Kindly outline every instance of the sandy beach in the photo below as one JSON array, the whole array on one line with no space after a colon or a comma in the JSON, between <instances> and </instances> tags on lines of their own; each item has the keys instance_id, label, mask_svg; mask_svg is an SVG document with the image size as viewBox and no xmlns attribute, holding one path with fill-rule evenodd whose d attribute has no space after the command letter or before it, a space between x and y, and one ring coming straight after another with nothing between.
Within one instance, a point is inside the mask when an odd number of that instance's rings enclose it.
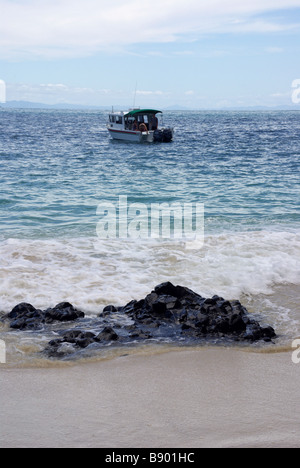
<instances>
[{"instance_id":1,"label":"sandy beach","mask_svg":"<svg viewBox=\"0 0 300 468\"><path fill-rule=\"evenodd\" d=\"M116 357L105 361L51 368L0 368L0 389L2 401L0 436L0 447L71 447L146 448L257 447L300 447L300 421L299 402L300 366L292 363L290 352L274 353L259 353L226 348L203 348Z\"/></svg>"}]
</instances>

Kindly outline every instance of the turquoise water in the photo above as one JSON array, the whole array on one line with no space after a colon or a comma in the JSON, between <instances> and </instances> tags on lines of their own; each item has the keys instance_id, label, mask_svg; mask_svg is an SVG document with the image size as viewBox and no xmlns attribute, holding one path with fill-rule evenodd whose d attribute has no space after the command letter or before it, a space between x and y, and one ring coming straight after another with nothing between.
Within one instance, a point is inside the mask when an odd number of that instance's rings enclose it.
<instances>
[{"instance_id":1,"label":"turquoise water","mask_svg":"<svg viewBox=\"0 0 300 468\"><path fill-rule=\"evenodd\" d=\"M106 127L107 114L103 112L23 110L0 111L0 115L0 310L8 313L17 302L25 301L43 309L66 299L89 314L99 313L104 305L111 303L122 305L134 298L144 297L156 284L167 279L189 287L204 295L219 294L230 299L239 297L255 308L259 305L265 319L289 337L298 333L298 294L300 282L300 112L166 112L163 124L176 127L174 142L167 144L137 144L110 141ZM104 201L116 204L120 195L128 197L129 203L202 203L205 209L205 243L190 245L179 239L98 239L96 231L98 221L97 206ZM289 291L289 304L282 302L282 290Z\"/></svg>"},{"instance_id":2,"label":"turquoise water","mask_svg":"<svg viewBox=\"0 0 300 468\"><path fill-rule=\"evenodd\" d=\"M170 113L165 116L165 122L176 127L175 141L168 145L149 144L137 145L110 141L105 126L107 114L92 112L23 111L2 111L0 115L0 144L1 190L0 194L1 237L41 238L91 236L95 235L96 207L103 200L116 201L121 194L127 195L130 202L200 202L205 204L207 232L269 228L276 229L298 228L300 223L299 184L300 149L299 144L300 112L214 112Z\"/></svg>"}]
</instances>

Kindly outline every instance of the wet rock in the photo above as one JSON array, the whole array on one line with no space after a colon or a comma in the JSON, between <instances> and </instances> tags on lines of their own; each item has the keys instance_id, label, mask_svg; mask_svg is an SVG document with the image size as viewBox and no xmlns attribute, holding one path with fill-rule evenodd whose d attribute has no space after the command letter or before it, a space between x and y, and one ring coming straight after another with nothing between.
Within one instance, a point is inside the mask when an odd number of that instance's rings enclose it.
<instances>
[{"instance_id":1,"label":"wet rock","mask_svg":"<svg viewBox=\"0 0 300 468\"><path fill-rule=\"evenodd\" d=\"M110 327L106 327L97 335L96 340L97 341L114 341L118 340L118 335L114 330L114 329Z\"/></svg>"},{"instance_id":2,"label":"wet rock","mask_svg":"<svg viewBox=\"0 0 300 468\"><path fill-rule=\"evenodd\" d=\"M167 295L177 297L177 288L172 283L168 282L165 282L158 285L154 288L154 292L155 292L157 296L162 295Z\"/></svg>"},{"instance_id":3,"label":"wet rock","mask_svg":"<svg viewBox=\"0 0 300 468\"><path fill-rule=\"evenodd\" d=\"M5 320L9 320L11 328L23 330L37 330L55 323L55 329L59 337L50 341L46 349L48 356L59 357L76 352L86 348L93 349L110 346L114 344L118 346L127 345L131 342L144 342L150 339L161 341L187 343L202 340L219 339L252 343L260 340L270 342L277 336L272 326L261 326L238 300L230 301L217 295L210 298L206 298L183 286L176 286L169 282L158 284L145 298L134 300L123 306L107 305L99 315L85 317L83 313L68 302L63 302L44 311L36 309L30 304L22 303L13 308L11 312L5 316ZM73 329L64 330L65 324L75 322ZM58 325L62 328L57 332Z\"/></svg>"},{"instance_id":4,"label":"wet rock","mask_svg":"<svg viewBox=\"0 0 300 468\"><path fill-rule=\"evenodd\" d=\"M69 330L63 334L62 338L55 339L50 341L46 349L48 356L53 357L59 357L65 354L69 354L72 348L75 353L79 348L83 349L94 343L114 341L118 340L119 337L111 327L106 327L97 335L92 332L77 329ZM67 344L72 345L72 347L68 346L64 346Z\"/></svg>"},{"instance_id":5,"label":"wet rock","mask_svg":"<svg viewBox=\"0 0 300 468\"><path fill-rule=\"evenodd\" d=\"M79 330L70 330L70 331L64 334L62 339L60 341L62 342L66 342L74 344L79 347L84 348L95 341L96 336L94 333L90 332L86 332Z\"/></svg>"},{"instance_id":6,"label":"wet rock","mask_svg":"<svg viewBox=\"0 0 300 468\"><path fill-rule=\"evenodd\" d=\"M44 314L45 318L48 323L55 321L65 322L66 321L72 321L84 317L84 313L75 309L72 304L71 304L67 302L64 302L57 305L53 308L47 309Z\"/></svg>"},{"instance_id":7,"label":"wet rock","mask_svg":"<svg viewBox=\"0 0 300 468\"><path fill-rule=\"evenodd\" d=\"M162 296L158 296L156 300L152 303L151 311L152 315L156 316L170 319L172 316L171 311L176 308L176 305L178 307L177 301L176 297L172 296L164 295L160 295Z\"/></svg>"},{"instance_id":8,"label":"wet rock","mask_svg":"<svg viewBox=\"0 0 300 468\"><path fill-rule=\"evenodd\" d=\"M103 317L108 316L112 313L114 313L118 311L118 309L113 305L108 305L108 307L107 305L99 315L99 317Z\"/></svg>"},{"instance_id":9,"label":"wet rock","mask_svg":"<svg viewBox=\"0 0 300 468\"><path fill-rule=\"evenodd\" d=\"M243 336L243 337L245 340L254 341L260 340L262 337L262 332L260 327L256 324L251 324L246 327L246 331Z\"/></svg>"},{"instance_id":10,"label":"wet rock","mask_svg":"<svg viewBox=\"0 0 300 468\"><path fill-rule=\"evenodd\" d=\"M84 332L82 330L74 329L75 330L70 330L65 333L64 333L63 337L61 341L72 343L76 343L78 339L79 339L83 336Z\"/></svg>"},{"instance_id":11,"label":"wet rock","mask_svg":"<svg viewBox=\"0 0 300 468\"><path fill-rule=\"evenodd\" d=\"M32 329L39 330L46 324L52 323L57 321L60 322L64 322L73 321L84 317L84 313L75 309L69 302L58 303L54 308L50 308L44 311L35 308L31 304L25 303L21 303L14 307L11 312L4 316L4 320L10 320L10 327L14 329Z\"/></svg>"},{"instance_id":12,"label":"wet rock","mask_svg":"<svg viewBox=\"0 0 300 468\"><path fill-rule=\"evenodd\" d=\"M173 320L175 324L180 324L187 321L188 317L188 311L184 308L186 307L182 307L182 308L175 309L177 308L171 310L172 316L173 316Z\"/></svg>"},{"instance_id":13,"label":"wet rock","mask_svg":"<svg viewBox=\"0 0 300 468\"><path fill-rule=\"evenodd\" d=\"M4 316L3 320L10 320L10 327L14 329L19 329L23 330L26 329L37 330L41 329L44 322L44 316L42 311L34 308L31 304L27 303L20 303L12 309L12 311Z\"/></svg>"},{"instance_id":14,"label":"wet rock","mask_svg":"<svg viewBox=\"0 0 300 468\"><path fill-rule=\"evenodd\" d=\"M15 319L27 316L29 317L33 315L30 314L34 314L36 310L31 304L27 303L20 303L13 308L11 312L6 315L5 318L11 319Z\"/></svg>"},{"instance_id":15,"label":"wet rock","mask_svg":"<svg viewBox=\"0 0 300 468\"><path fill-rule=\"evenodd\" d=\"M229 330L232 332L236 332L238 333L246 330L246 324L240 314L233 313L230 317L229 320L228 324L229 326Z\"/></svg>"},{"instance_id":16,"label":"wet rock","mask_svg":"<svg viewBox=\"0 0 300 468\"><path fill-rule=\"evenodd\" d=\"M271 326L266 326L268 327L263 327L261 328L262 332L263 338L269 338L267 339L275 338L276 336L276 334L274 330Z\"/></svg>"},{"instance_id":17,"label":"wet rock","mask_svg":"<svg viewBox=\"0 0 300 468\"><path fill-rule=\"evenodd\" d=\"M152 336L150 332L149 331L145 331L141 329L136 328L130 335L130 338L134 340L138 339L145 340L152 338Z\"/></svg>"},{"instance_id":18,"label":"wet rock","mask_svg":"<svg viewBox=\"0 0 300 468\"><path fill-rule=\"evenodd\" d=\"M45 352L49 358L54 358L56 359L61 358L59 359L64 358L67 356L71 356L76 352L76 348L74 344L68 342L64 342L57 340L52 340L48 345L45 350Z\"/></svg>"},{"instance_id":19,"label":"wet rock","mask_svg":"<svg viewBox=\"0 0 300 468\"><path fill-rule=\"evenodd\" d=\"M260 326L258 322L253 322L246 327L246 331L243 336L244 339L247 340L254 342L255 341L262 340L267 341L271 341L271 339L276 337L276 334L274 330L271 326L263 327Z\"/></svg>"},{"instance_id":20,"label":"wet rock","mask_svg":"<svg viewBox=\"0 0 300 468\"><path fill-rule=\"evenodd\" d=\"M143 326L143 333L145 333L145 324L148 328L153 324L166 330L166 325L170 324L169 329L175 339L180 337L180 334L197 336L204 335L210 336L217 335L233 337L241 341L246 340L256 341L262 339L270 339L276 336L274 329L270 327L263 328L255 321L251 317L244 306L238 301L230 301L216 295L210 298L205 298L186 287L180 286L175 286L169 282L165 282L155 287L153 291L144 298L138 301L132 301L119 310L133 319L137 328Z\"/></svg>"},{"instance_id":21,"label":"wet rock","mask_svg":"<svg viewBox=\"0 0 300 468\"><path fill-rule=\"evenodd\" d=\"M96 339L96 335L91 332L87 332L80 330L76 329L65 332L62 338L55 339L50 341L47 346L46 351L49 357L61 357L67 354L70 354L81 348L87 348L90 344L95 343Z\"/></svg>"}]
</instances>

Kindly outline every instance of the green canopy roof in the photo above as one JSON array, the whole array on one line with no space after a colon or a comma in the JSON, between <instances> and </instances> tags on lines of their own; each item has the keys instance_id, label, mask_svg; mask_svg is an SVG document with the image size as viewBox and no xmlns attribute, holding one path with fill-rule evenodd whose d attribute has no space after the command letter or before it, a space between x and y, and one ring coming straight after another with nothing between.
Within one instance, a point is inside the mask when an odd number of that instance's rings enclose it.
<instances>
[{"instance_id":1,"label":"green canopy roof","mask_svg":"<svg viewBox=\"0 0 300 468\"><path fill-rule=\"evenodd\" d=\"M125 115L130 116L132 116L140 114L153 114L162 113L162 111L151 109L134 109L125 114Z\"/></svg>"}]
</instances>

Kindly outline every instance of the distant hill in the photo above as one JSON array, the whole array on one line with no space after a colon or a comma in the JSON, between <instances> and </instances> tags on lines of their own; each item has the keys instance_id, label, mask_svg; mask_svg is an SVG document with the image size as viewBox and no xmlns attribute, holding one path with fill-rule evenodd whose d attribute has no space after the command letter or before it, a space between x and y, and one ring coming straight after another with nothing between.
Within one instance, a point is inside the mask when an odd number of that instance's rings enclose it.
<instances>
[{"instance_id":1,"label":"distant hill","mask_svg":"<svg viewBox=\"0 0 300 468\"><path fill-rule=\"evenodd\" d=\"M177 105L176 104L165 108L163 109L165 110L173 110L184 111L186 110L187 111L192 109L183 106Z\"/></svg>"},{"instance_id":2,"label":"distant hill","mask_svg":"<svg viewBox=\"0 0 300 468\"><path fill-rule=\"evenodd\" d=\"M68 109L73 110L71 109L78 110L83 109L107 110L109 106L99 106L83 105L64 103L58 103L53 105L42 103L33 102L27 101L16 101L8 101L0 106L0 107L4 108L23 109Z\"/></svg>"},{"instance_id":3,"label":"distant hill","mask_svg":"<svg viewBox=\"0 0 300 468\"><path fill-rule=\"evenodd\" d=\"M271 106L258 106L232 107L228 107L220 109L226 111L226 110L235 111L243 111L241 110L249 111L253 110L254 111L261 111L259 110L266 111L287 110L291 111L292 110L296 111L300 111L300 105L293 104L295 105L291 105Z\"/></svg>"},{"instance_id":4,"label":"distant hill","mask_svg":"<svg viewBox=\"0 0 300 468\"><path fill-rule=\"evenodd\" d=\"M51 105L49 104L26 101L19 101L13 100L1 104L0 108L5 109L46 109L69 110L89 110L110 111L112 107L116 110L121 110L128 109L132 106L100 106L84 105L65 103L59 103ZM175 104L167 107L163 107L162 110L167 111L207 111L211 110L220 111L268 111L285 110L289 111L293 110L300 111L300 105L295 104L293 105L286 105L269 107L267 106L250 106L215 108L214 107L208 108L189 109L189 108Z\"/></svg>"}]
</instances>

